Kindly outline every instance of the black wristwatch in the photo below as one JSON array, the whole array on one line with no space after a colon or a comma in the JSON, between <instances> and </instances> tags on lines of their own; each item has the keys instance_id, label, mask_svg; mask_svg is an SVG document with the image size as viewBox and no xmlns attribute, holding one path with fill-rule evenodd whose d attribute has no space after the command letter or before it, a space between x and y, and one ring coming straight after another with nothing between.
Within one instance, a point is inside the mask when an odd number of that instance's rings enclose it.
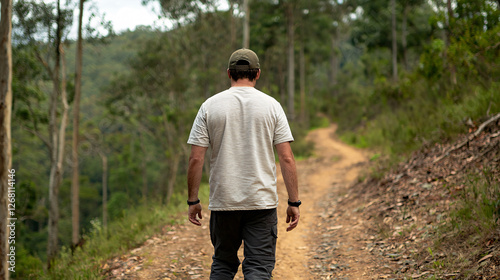
<instances>
[{"instance_id":1,"label":"black wristwatch","mask_svg":"<svg viewBox=\"0 0 500 280\"><path fill-rule=\"evenodd\" d=\"M298 207L301 205L301 201L299 200L296 202L292 202L289 200L288 199L288 204L289 206Z\"/></svg>"},{"instance_id":2,"label":"black wristwatch","mask_svg":"<svg viewBox=\"0 0 500 280\"><path fill-rule=\"evenodd\" d=\"M199 198L198 200L192 202L188 200L187 203L187 204L191 206L191 205L195 205L200 203L200 202Z\"/></svg>"}]
</instances>

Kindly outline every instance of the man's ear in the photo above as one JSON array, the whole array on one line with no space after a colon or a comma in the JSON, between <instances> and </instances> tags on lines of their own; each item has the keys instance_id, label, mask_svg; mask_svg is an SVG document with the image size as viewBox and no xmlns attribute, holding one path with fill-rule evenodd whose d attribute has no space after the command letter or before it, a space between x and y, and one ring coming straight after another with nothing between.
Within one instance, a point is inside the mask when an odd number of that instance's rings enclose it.
<instances>
[{"instance_id":1,"label":"man's ear","mask_svg":"<svg viewBox=\"0 0 500 280\"><path fill-rule=\"evenodd\" d=\"M231 79L230 71L231 70L227 69L228 78Z\"/></svg>"},{"instance_id":2,"label":"man's ear","mask_svg":"<svg viewBox=\"0 0 500 280\"><path fill-rule=\"evenodd\" d=\"M260 68L256 76L255 80L258 80L260 78L261 70Z\"/></svg>"}]
</instances>

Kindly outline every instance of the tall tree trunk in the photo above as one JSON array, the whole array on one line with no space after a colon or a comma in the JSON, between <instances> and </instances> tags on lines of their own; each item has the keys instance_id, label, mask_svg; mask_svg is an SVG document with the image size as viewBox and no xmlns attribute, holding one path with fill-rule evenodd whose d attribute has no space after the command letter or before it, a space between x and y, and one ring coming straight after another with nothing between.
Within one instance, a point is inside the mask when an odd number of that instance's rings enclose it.
<instances>
[{"instance_id":1,"label":"tall tree trunk","mask_svg":"<svg viewBox=\"0 0 500 280\"><path fill-rule=\"evenodd\" d=\"M107 157L104 153L100 153L102 160L102 190L103 220L103 228L106 233L107 231L107 223L108 217L107 200L108 200L107 196L108 190L107 191L108 166Z\"/></svg>"},{"instance_id":2,"label":"tall tree trunk","mask_svg":"<svg viewBox=\"0 0 500 280\"><path fill-rule=\"evenodd\" d=\"M73 110L73 126L72 149L72 245L76 246L80 239L79 234L80 234L79 217L79 160L78 156L79 134L79 119L81 91L82 69L82 59L83 51L82 32L83 16L84 0L79 0L79 7L80 13L79 13L77 46L76 58L75 81L75 92Z\"/></svg>"},{"instance_id":3,"label":"tall tree trunk","mask_svg":"<svg viewBox=\"0 0 500 280\"><path fill-rule=\"evenodd\" d=\"M9 234L7 225L9 220L8 209L9 172L12 163L11 148L11 117L12 95L12 60L11 39L12 25L11 21L12 15L12 0L1 0L0 25L0 279L9 280L9 273L8 254L10 253L8 239Z\"/></svg>"},{"instance_id":4,"label":"tall tree trunk","mask_svg":"<svg viewBox=\"0 0 500 280\"><path fill-rule=\"evenodd\" d=\"M141 164L142 174L142 199L144 203L147 202L148 190L147 170L147 165L146 160L143 160Z\"/></svg>"},{"instance_id":5,"label":"tall tree trunk","mask_svg":"<svg viewBox=\"0 0 500 280\"><path fill-rule=\"evenodd\" d=\"M288 46L288 114L290 119L293 119L295 117L294 104L294 89L295 81L294 72L295 68L294 63L294 24L293 7L293 3L287 3L287 16L288 22L287 20Z\"/></svg>"},{"instance_id":6,"label":"tall tree trunk","mask_svg":"<svg viewBox=\"0 0 500 280\"><path fill-rule=\"evenodd\" d=\"M243 48L249 48L250 30L249 21L250 23L250 16L249 1L251 0L243 0L243 9L245 12L244 22L243 29Z\"/></svg>"},{"instance_id":7,"label":"tall tree trunk","mask_svg":"<svg viewBox=\"0 0 500 280\"><path fill-rule=\"evenodd\" d=\"M64 158L65 138L66 134L65 131L67 126L68 120L68 114L69 106L67 100L67 92L66 87L67 89L66 68L66 61L64 47L61 43L60 50L62 63L62 67L61 90L61 97L63 106L63 110L62 115L59 132L58 138L58 154L57 167L59 176L58 181L59 179L59 187L62 182L63 172L63 162Z\"/></svg>"},{"instance_id":8,"label":"tall tree trunk","mask_svg":"<svg viewBox=\"0 0 500 280\"><path fill-rule=\"evenodd\" d=\"M284 105L286 101L286 93L285 72L284 68L282 63L278 63L277 70L278 70L279 88L280 102L284 107Z\"/></svg>"},{"instance_id":9,"label":"tall tree trunk","mask_svg":"<svg viewBox=\"0 0 500 280\"><path fill-rule=\"evenodd\" d=\"M205 77L203 80L203 88L205 99L207 99L211 96L210 87L210 81ZM208 56L205 56L202 65L204 73L208 73L209 65ZM209 48L205 48L203 49L207 49Z\"/></svg>"},{"instance_id":10,"label":"tall tree trunk","mask_svg":"<svg viewBox=\"0 0 500 280\"><path fill-rule=\"evenodd\" d=\"M397 39L396 18L396 2L395 0L391 0L390 2L392 14L392 58L393 78L393 82L397 82L398 78L397 59Z\"/></svg>"},{"instance_id":11,"label":"tall tree trunk","mask_svg":"<svg viewBox=\"0 0 500 280\"><path fill-rule=\"evenodd\" d=\"M446 36L445 40L446 44L445 57L447 57L448 48L450 44L450 41L452 36L451 27L453 16L452 0L448 0L446 4L447 4L447 10L446 31ZM451 82L455 85L457 84L456 75L456 70L453 64L452 63L448 63L448 67L450 72L450 76Z\"/></svg>"},{"instance_id":12,"label":"tall tree trunk","mask_svg":"<svg viewBox=\"0 0 500 280\"><path fill-rule=\"evenodd\" d=\"M166 200L166 202L167 206L170 202L172 195L174 191L176 181L177 173L181 156L179 152L177 152L173 157L168 184Z\"/></svg>"},{"instance_id":13,"label":"tall tree trunk","mask_svg":"<svg viewBox=\"0 0 500 280\"><path fill-rule=\"evenodd\" d=\"M143 158L141 163L142 177L142 198L144 203L148 202L147 201L148 191L147 170L147 166L148 158L146 149L144 144L139 145L141 146L142 154ZM139 133L139 135L141 143L146 143L145 142L143 134L144 133Z\"/></svg>"},{"instance_id":14,"label":"tall tree trunk","mask_svg":"<svg viewBox=\"0 0 500 280\"><path fill-rule=\"evenodd\" d=\"M299 70L300 77L300 118L302 123L305 123L306 119L306 111L305 90L305 59L303 42L301 42L300 45L300 55L299 59L300 67L299 65L300 71Z\"/></svg>"},{"instance_id":15,"label":"tall tree trunk","mask_svg":"<svg viewBox=\"0 0 500 280\"><path fill-rule=\"evenodd\" d=\"M446 2L445 13L445 23L444 34L444 38L446 49L449 47L452 34L451 29L451 18L453 17L453 13L451 0L447 0ZM445 50L445 54L446 56L446 52Z\"/></svg>"},{"instance_id":16,"label":"tall tree trunk","mask_svg":"<svg viewBox=\"0 0 500 280\"><path fill-rule=\"evenodd\" d=\"M447 35L448 43L451 36L451 27L450 29L451 24L451 20L453 17L452 0L448 0L446 1L447 15L446 26L447 30L446 37Z\"/></svg>"},{"instance_id":17,"label":"tall tree trunk","mask_svg":"<svg viewBox=\"0 0 500 280\"><path fill-rule=\"evenodd\" d=\"M407 23L408 13L410 8L409 4L405 2L403 10L402 33L401 36L402 36L403 60L404 66L406 71L410 70L409 69L407 53Z\"/></svg>"},{"instance_id":18,"label":"tall tree trunk","mask_svg":"<svg viewBox=\"0 0 500 280\"><path fill-rule=\"evenodd\" d=\"M158 196L160 205L161 204L166 203L166 198L168 195L168 188L167 177L170 175L169 170L163 170L162 174L160 175L159 188L159 192L160 192Z\"/></svg>"},{"instance_id":19,"label":"tall tree trunk","mask_svg":"<svg viewBox=\"0 0 500 280\"><path fill-rule=\"evenodd\" d=\"M336 41L338 36L336 36L332 35L331 40L331 49L330 68L330 86L334 87L337 83L338 65L338 60L337 45Z\"/></svg>"},{"instance_id":20,"label":"tall tree trunk","mask_svg":"<svg viewBox=\"0 0 500 280\"><path fill-rule=\"evenodd\" d=\"M230 42L231 49L232 51L235 47L236 41L236 30L234 12L234 0L229 0L230 8L229 7L230 26L231 41Z\"/></svg>"},{"instance_id":21,"label":"tall tree trunk","mask_svg":"<svg viewBox=\"0 0 500 280\"><path fill-rule=\"evenodd\" d=\"M55 46L55 56L54 69L52 78L53 84L53 91L50 98L49 113L49 124L50 150L50 154L51 166L49 182L49 210L48 233L47 256L47 260L48 268L51 269L51 264L57 253L58 249L58 231L59 209L58 201L59 193L59 182L60 174L59 174L57 157L58 153L58 140L57 117L57 101L60 94L60 63L61 55L59 46L61 45L62 29L62 18L60 4L60 0L57 0L57 26Z\"/></svg>"},{"instance_id":22,"label":"tall tree trunk","mask_svg":"<svg viewBox=\"0 0 500 280\"><path fill-rule=\"evenodd\" d=\"M64 50L62 43L60 46L61 62L62 60L61 67L62 76L61 79L61 96L63 107L63 109L60 126L58 133L58 141L56 151L57 149L57 156L56 169L54 181L55 183L54 187L57 189L55 199L57 207L57 213L59 213L58 199L58 195L60 187L62 183L63 173L64 169L63 168L64 154L66 130L68 119L68 112L69 106L67 101L66 66L66 62ZM56 240L56 247L57 245L57 238ZM55 216L58 218L60 216Z\"/></svg>"}]
</instances>

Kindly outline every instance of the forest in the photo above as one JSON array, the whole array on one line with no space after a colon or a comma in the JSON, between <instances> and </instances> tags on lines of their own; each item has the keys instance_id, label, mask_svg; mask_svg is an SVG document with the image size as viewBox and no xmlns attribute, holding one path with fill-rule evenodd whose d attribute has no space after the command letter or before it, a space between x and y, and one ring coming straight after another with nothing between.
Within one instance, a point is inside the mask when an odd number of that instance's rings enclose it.
<instances>
[{"instance_id":1,"label":"forest","mask_svg":"<svg viewBox=\"0 0 500 280\"><path fill-rule=\"evenodd\" d=\"M133 30L114 32L112 23L94 7L89 14L81 14L82 8L92 5L93 0L68 1L2 0L2 28L6 27L7 7L11 7L12 110L10 139L12 148L11 167L15 171L16 271L10 274L11 279L98 279L100 262L136 246L164 225L179 223L176 215L185 210L187 164L190 148L186 143L196 113L205 99L230 87L226 72L229 55L235 50L244 47L254 50L259 56L262 72L257 88L278 100L286 112L296 141L292 145L296 159L312 157L314 145L304 137L310 130L337 123L337 136L345 143L372 152L370 172L366 176L380 177L420 148L455 140L500 112L500 0L268 0L142 0L143 4L158 2L161 7L158 16L172 21L172 27L139 26ZM497 205L495 227L500 229L500 197L495 197ZM77 37L69 36L75 22L79 31ZM203 181L206 186L209 167L206 162ZM92 257L80 257L76 252L85 251ZM492 185L499 190L500 181Z\"/></svg>"}]
</instances>

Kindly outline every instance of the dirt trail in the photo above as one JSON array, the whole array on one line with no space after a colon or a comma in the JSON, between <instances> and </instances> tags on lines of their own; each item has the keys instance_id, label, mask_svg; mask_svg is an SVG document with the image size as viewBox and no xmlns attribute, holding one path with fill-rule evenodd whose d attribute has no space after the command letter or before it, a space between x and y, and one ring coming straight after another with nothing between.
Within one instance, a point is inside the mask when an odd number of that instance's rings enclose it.
<instances>
[{"instance_id":1,"label":"dirt trail","mask_svg":"<svg viewBox=\"0 0 500 280\"><path fill-rule=\"evenodd\" d=\"M366 161L365 156L357 150L342 143L333 137L337 126L333 125L327 128L313 130L307 138L315 144L315 157L298 163L300 190L300 197L303 202L301 209L301 218L299 227L295 230L287 233L283 231L285 227L284 218L279 220L282 231L278 238L278 252L275 279L318 279L316 275L311 274L310 267L310 259L315 257L315 249L318 235L321 235L323 230L337 225L320 225L318 231L318 216L325 212L321 204L330 194L339 192L335 187L344 186L356 179L359 173L359 169L356 164ZM287 197L282 177L279 176L280 201L286 201ZM279 213L285 213L285 203L280 203Z\"/></svg>"},{"instance_id":2,"label":"dirt trail","mask_svg":"<svg viewBox=\"0 0 500 280\"><path fill-rule=\"evenodd\" d=\"M335 136L336 125L311 131L308 137L315 145L315 157L296 162L299 175L300 198L303 202L299 226L291 232L286 232L285 215L287 196L281 174L278 175L278 187L280 199L278 210L279 225L276 266L273 279L370 279L374 276L371 272L375 262L363 246L363 240L369 239L363 226L363 222L352 209L337 209L336 204L346 193L346 189L357 177L367 161L366 156L361 152L340 142ZM162 235L151 238L142 246L133 250L128 254L105 265L109 279L208 279L213 250L210 241L208 226L209 216L205 208L202 228L187 224L165 227ZM235 279L243 279L241 268ZM240 259L244 258L240 249Z\"/></svg>"}]
</instances>

